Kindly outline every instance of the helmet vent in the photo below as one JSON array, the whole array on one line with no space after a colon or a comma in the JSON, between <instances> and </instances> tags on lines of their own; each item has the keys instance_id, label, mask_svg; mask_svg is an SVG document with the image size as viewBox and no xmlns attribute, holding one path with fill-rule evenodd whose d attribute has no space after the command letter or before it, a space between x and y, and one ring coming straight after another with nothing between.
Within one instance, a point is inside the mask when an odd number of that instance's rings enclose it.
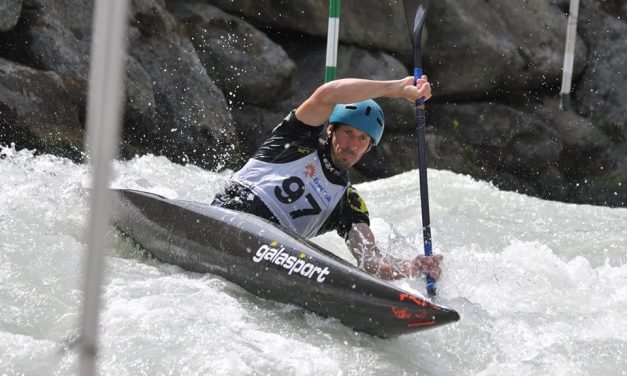
<instances>
[{"instance_id":1,"label":"helmet vent","mask_svg":"<svg viewBox=\"0 0 627 376\"><path fill-rule=\"evenodd\" d=\"M369 106L367 107L365 112L366 116L369 116L372 108Z\"/></svg>"},{"instance_id":2,"label":"helmet vent","mask_svg":"<svg viewBox=\"0 0 627 376\"><path fill-rule=\"evenodd\" d=\"M344 107L347 109L352 110L356 110L357 108L357 107L352 105L348 105Z\"/></svg>"},{"instance_id":3,"label":"helmet vent","mask_svg":"<svg viewBox=\"0 0 627 376\"><path fill-rule=\"evenodd\" d=\"M379 125L379 126L383 127L383 125L380 118L377 117L376 120Z\"/></svg>"}]
</instances>

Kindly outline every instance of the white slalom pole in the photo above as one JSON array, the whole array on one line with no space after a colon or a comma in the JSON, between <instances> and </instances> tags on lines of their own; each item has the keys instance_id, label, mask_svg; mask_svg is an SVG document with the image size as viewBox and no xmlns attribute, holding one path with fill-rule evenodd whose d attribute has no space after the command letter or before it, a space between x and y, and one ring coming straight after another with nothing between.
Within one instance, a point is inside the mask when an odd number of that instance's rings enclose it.
<instances>
[{"instance_id":1,"label":"white slalom pole","mask_svg":"<svg viewBox=\"0 0 627 376\"><path fill-rule=\"evenodd\" d=\"M123 70L126 45L125 39L128 9L128 0L96 0L94 10L93 33L91 53L87 115L87 144L90 151L90 158L92 170L92 188L90 198L89 224L84 271L84 297L79 348L79 375L90 376L96 374L98 318L104 263L104 253L111 203L110 185L111 164L115 154L121 118L121 105L124 97L123 82Z\"/></svg>"},{"instance_id":2,"label":"white slalom pole","mask_svg":"<svg viewBox=\"0 0 627 376\"><path fill-rule=\"evenodd\" d=\"M326 68L325 66L325 83L334 80L336 75L337 59L339 32L339 21L341 4L341 0L330 0L329 7L329 15L327 39Z\"/></svg>"},{"instance_id":3,"label":"white slalom pole","mask_svg":"<svg viewBox=\"0 0 627 376\"><path fill-rule=\"evenodd\" d=\"M560 94L560 108L567 111L570 107L570 95L572 80L574 61L574 54L577 31L576 32L579 6L579 0L570 0L570 6L567 24L567 31L565 48L563 68L562 82Z\"/></svg>"}]
</instances>

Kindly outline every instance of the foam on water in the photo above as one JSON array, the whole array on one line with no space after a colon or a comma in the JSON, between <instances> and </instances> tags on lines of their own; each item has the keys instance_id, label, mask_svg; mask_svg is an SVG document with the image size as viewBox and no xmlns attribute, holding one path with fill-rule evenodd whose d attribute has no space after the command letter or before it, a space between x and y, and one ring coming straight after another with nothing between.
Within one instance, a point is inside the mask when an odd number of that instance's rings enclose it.
<instances>
[{"instance_id":1,"label":"foam on water","mask_svg":"<svg viewBox=\"0 0 627 376\"><path fill-rule=\"evenodd\" d=\"M432 228L435 252L445 256L443 277L438 283L438 302L457 309L463 318L458 323L418 334L387 340L354 333L334 319L324 319L295 307L258 298L218 277L193 273L157 261L112 229L107 253L107 268L101 315L99 366L102 375L246 375L251 374L416 375L624 375L626 371L627 320L624 314L627 305L627 210L550 202L496 189L492 185L450 172L429 170ZM76 371L76 356L72 343L78 336L87 203L85 188L90 184L88 168L60 158L2 147L0 161L0 375L64 375ZM420 204L417 173L413 171L391 178L357 186L371 212L372 226L381 247L400 257L410 257L421 252ZM146 156L115 164L114 187L152 191L168 197L209 202L230 175L174 164L162 157ZM337 234L327 234L314 240L350 261L350 254ZM404 288L423 291L423 279L395 282Z\"/></svg>"}]
</instances>

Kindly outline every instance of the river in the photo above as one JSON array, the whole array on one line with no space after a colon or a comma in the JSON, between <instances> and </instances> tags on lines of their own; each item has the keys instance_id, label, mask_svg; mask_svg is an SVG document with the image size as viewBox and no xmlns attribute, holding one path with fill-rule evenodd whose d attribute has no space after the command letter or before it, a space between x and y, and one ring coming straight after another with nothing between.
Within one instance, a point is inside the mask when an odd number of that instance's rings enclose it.
<instances>
[{"instance_id":1,"label":"river","mask_svg":"<svg viewBox=\"0 0 627 376\"><path fill-rule=\"evenodd\" d=\"M437 303L456 309L462 317L458 323L393 339L380 339L351 331L336 320L322 318L296 307L260 299L219 277L192 273L156 260L111 228L109 236L99 335L98 373L111 376L164 375L521 375L626 375L627 367L627 209L558 203L498 190L494 185L447 171L428 170L434 252L444 255L443 274L438 284ZM1 147L0 158L0 375L76 375L78 354L75 345L79 332L88 204L85 188L92 184L87 166L49 155L35 156L32 151ZM381 247L396 256L410 257L421 252L420 205L417 170L394 177L357 185L369 208L373 230ZM175 164L162 157L144 156L115 164L112 186L150 191L169 197L208 202L231 175ZM349 252L337 234L330 233L313 240L350 261ZM424 279L394 282L403 288L424 291Z\"/></svg>"}]
</instances>

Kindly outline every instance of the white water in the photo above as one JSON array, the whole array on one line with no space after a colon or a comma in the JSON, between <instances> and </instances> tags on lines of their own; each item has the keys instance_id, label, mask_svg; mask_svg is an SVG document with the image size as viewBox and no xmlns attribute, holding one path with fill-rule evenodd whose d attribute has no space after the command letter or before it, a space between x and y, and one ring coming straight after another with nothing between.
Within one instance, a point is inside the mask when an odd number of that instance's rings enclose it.
<instances>
[{"instance_id":1,"label":"white water","mask_svg":"<svg viewBox=\"0 0 627 376\"><path fill-rule=\"evenodd\" d=\"M463 319L456 324L388 341L354 333L334 320L323 319L297 308L259 299L218 277L190 273L154 260L112 229L112 244L106 249L107 270L100 324L99 370L102 375L477 375L626 375L627 367L627 210L543 201L515 193L499 191L491 185L445 171L429 170L430 201L435 252L445 256L444 274L438 285L438 303L457 309ZM83 189L91 183L86 167L52 156L33 156L30 151L2 148L0 160L0 375L66 375L76 373L77 355L71 344L78 335L87 202ZM395 255L409 257L421 252L420 210L417 171L358 186L370 209L373 228L381 244ZM174 164L163 158L147 156L116 164L114 186L147 190L170 197L208 202L229 176ZM342 241L333 233L315 239L321 244L350 259ZM403 286L422 290L423 280L399 282Z\"/></svg>"}]
</instances>

